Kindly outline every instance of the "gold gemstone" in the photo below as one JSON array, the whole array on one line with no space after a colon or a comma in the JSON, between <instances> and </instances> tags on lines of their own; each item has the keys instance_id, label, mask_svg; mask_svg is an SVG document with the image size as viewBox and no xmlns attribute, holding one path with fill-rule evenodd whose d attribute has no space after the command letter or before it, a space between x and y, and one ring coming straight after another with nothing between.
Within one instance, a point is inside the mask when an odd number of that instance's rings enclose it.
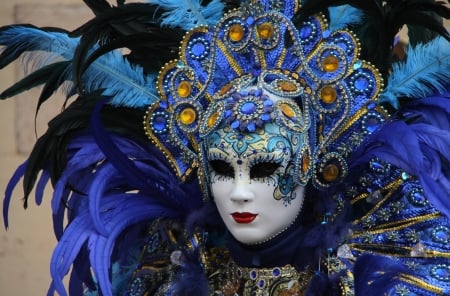
<instances>
[{"instance_id":1,"label":"gold gemstone","mask_svg":"<svg viewBox=\"0 0 450 296\"><path fill-rule=\"evenodd\" d=\"M218 94L221 96L225 94L232 88L232 84L230 83L225 85L219 90Z\"/></svg>"},{"instance_id":2,"label":"gold gemstone","mask_svg":"<svg viewBox=\"0 0 450 296\"><path fill-rule=\"evenodd\" d=\"M326 57L325 58L323 61L323 69L328 72L332 72L336 71L339 67L339 60L336 56L332 55L330 55Z\"/></svg>"},{"instance_id":3,"label":"gold gemstone","mask_svg":"<svg viewBox=\"0 0 450 296\"><path fill-rule=\"evenodd\" d=\"M282 103L281 105L281 109L284 115L290 118L294 117L295 115L294 109L288 104L286 103Z\"/></svg>"},{"instance_id":4,"label":"gold gemstone","mask_svg":"<svg viewBox=\"0 0 450 296\"><path fill-rule=\"evenodd\" d=\"M233 24L230 28L228 32L229 38L234 42L238 42L242 40L244 36L244 29L242 25L238 24Z\"/></svg>"},{"instance_id":5,"label":"gold gemstone","mask_svg":"<svg viewBox=\"0 0 450 296\"><path fill-rule=\"evenodd\" d=\"M294 82L285 80L282 80L277 83L280 88L284 91L291 92L297 91L297 86Z\"/></svg>"},{"instance_id":6,"label":"gold gemstone","mask_svg":"<svg viewBox=\"0 0 450 296\"><path fill-rule=\"evenodd\" d=\"M208 119L207 123L210 128L214 126L214 125L217 121L219 116L219 112L214 112Z\"/></svg>"},{"instance_id":7,"label":"gold gemstone","mask_svg":"<svg viewBox=\"0 0 450 296\"><path fill-rule=\"evenodd\" d=\"M339 167L334 164L328 164L324 169L323 173L323 177L326 181L331 182L335 181L338 178L339 174Z\"/></svg>"},{"instance_id":8,"label":"gold gemstone","mask_svg":"<svg viewBox=\"0 0 450 296\"><path fill-rule=\"evenodd\" d=\"M259 36L263 39L268 39L273 36L274 30L273 26L271 23L265 22L258 26L258 32Z\"/></svg>"},{"instance_id":9,"label":"gold gemstone","mask_svg":"<svg viewBox=\"0 0 450 296\"><path fill-rule=\"evenodd\" d=\"M325 87L321 89L320 93L320 97L323 102L327 104L331 104L331 103L335 102L335 101L337 97L337 93L335 89L333 87L329 86L325 86Z\"/></svg>"},{"instance_id":10,"label":"gold gemstone","mask_svg":"<svg viewBox=\"0 0 450 296\"><path fill-rule=\"evenodd\" d=\"M191 93L191 84L187 81L183 81L179 83L177 91L179 96L183 98L184 98L188 97Z\"/></svg>"},{"instance_id":11,"label":"gold gemstone","mask_svg":"<svg viewBox=\"0 0 450 296\"><path fill-rule=\"evenodd\" d=\"M180 116L180 120L184 125L188 125L194 122L196 118L196 110L190 107L187 107L181 111Z\"/></svg>"},{"instance_id":12,"label":"gold gemstone","mask_svg":"<svg viewBox=\"0 0 450 296\"><path fill-rule=\"evenodd\" d=\"M309 154L305 154L303 157L302 163L302 167L303 173L306 173L309 169L310 163L310 159Z\"/></svg>"}]
</instances>

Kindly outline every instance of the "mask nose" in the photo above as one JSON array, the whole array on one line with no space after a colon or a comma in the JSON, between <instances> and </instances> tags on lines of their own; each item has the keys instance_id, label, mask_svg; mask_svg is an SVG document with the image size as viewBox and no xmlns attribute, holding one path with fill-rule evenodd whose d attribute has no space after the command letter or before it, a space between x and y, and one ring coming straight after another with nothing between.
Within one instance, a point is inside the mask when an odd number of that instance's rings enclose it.
<instances>
[{"instance_id":1,"label":"mask nose","mask_svg":"<svg viewBox=\"0 0 450 296\"><path fill-rule=\"evenodd\" d=\"M248 202L252 201L255 197L253 192L252 191L248 182L240 180L241 181L237 181L230 195L230 199L235 202Z\"/></svg>"}]
</instances>

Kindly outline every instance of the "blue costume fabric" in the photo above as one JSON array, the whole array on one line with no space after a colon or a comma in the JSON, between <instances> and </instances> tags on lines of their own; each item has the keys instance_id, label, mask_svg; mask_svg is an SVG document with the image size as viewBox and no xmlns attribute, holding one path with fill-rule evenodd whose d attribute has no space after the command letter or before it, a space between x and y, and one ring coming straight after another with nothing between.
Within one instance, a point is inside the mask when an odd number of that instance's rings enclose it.
<instances>
[{"instance_id":1,"label":"blue costume fabric","mask_svg":"<svg viewBox=\"0 0 450 296\"><path fill-rule=\"evenodd\" d=\"M450 18L450 8L437 0L395 1L294 1L263 0L235 1L186 1L157 0L140 3L117 2L116 7L103 0L85 1L96 17L72 32L56 28L40 28L30 25L13 25L0 28L0 68L24 55L32 63L30 74L0 94L0 100L12 97L33 87L43 85L37 108L61 87L68 98L77 98L49 123L48 129L37 141L27 161L18 168L7 187L3 205L4 225L8 227L8 212L13 190L22 179L26 205L34 187L37 205L42 201L46 184L53 184L52 208L55 234L59 241L51 258L49 295L291 295L450 295L450 34L442 25L442 18ZM249 246L238 241L227 230L218 213L209 187L204 141L214 130L226 124L243 134L250 133L272 120L305 141L295 154L293 174L284 180L305 186L305 200L299 216L285 231L264 243ZM410 42L402 57L394 54L396 34L404 24L408 25ZM249 84L296 102L296 106L272 101L258 90L252 92L242 91ZM246 97L252 97L259 113L251 110L241 117L232 113ZM63 278L70 273L69 288L63 285Z\"/></svg>"}]
</instances>

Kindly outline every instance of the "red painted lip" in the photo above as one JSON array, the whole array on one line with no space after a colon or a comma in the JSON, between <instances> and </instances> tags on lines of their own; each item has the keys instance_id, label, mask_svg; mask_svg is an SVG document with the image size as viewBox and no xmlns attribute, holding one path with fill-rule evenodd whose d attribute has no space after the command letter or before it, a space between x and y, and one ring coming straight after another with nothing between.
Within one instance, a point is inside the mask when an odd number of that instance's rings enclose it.
<instances>
[{"instance_id":1,"label":"red painted lip","mask_svg":"<svg viewBox=\"0 0 450 296\"><path fill-rule=\"evenodd\" d=\"M250 213L246 212L238 213L240 212L234 212L236 213L232 213L231 215L236 222L242 224L246 224L250 223L256 218L257 214Z\"/></svg>"}]
</instances>

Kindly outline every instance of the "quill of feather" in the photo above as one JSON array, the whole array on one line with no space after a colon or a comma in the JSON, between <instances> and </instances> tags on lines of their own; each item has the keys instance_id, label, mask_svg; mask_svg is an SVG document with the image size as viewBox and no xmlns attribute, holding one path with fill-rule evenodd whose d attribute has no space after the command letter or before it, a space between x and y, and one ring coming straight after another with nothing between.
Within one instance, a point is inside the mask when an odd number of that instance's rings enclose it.
<instances>
[{"instance_id":1,"label":"quill of feather","mask_svg":"<svg viewBox=\"0 0 450 296\"><path fill-rule=\"evenodd\" d=\"M149 3L158 5L168 11L162 14L162 25L170 27L179 27L187 31L199 25L208 25L215 24L223 15L224 4L219 0L213 0L205 6L200 5L202 1L196 0L148 0Z\"/></svg>"},{"instance_id":2,"label":"quill of feather","mask_svg":"<svg viewBox=\"0 0 450 296\"><path fill-rule=\"evenodd\" d=\"M420 44L414 47L409 47L406 62L401 62L393 64L392 73L388 78L387 87L380 96L379 101L390 103L393 107L398 108L399 104L398 97L407 97L413 99L421 98L432 95L438 92L444 92L448 86L450 77L450 43L442 37L438 37L426 44Z\"/></svg>"},{"instance_id":3,"label":"quill of feather","mask_svg":"<svg viewBox=\"0 0 450 296\"><path fill-rule=\"evenodd\" d=\"M341 6L329 7L330 21L330 31L334 31L348 27L350 25L358 24L361 22L364 15L362 11L353 7L349 5L339 5Z\"/></svg>"}]
</instances>

